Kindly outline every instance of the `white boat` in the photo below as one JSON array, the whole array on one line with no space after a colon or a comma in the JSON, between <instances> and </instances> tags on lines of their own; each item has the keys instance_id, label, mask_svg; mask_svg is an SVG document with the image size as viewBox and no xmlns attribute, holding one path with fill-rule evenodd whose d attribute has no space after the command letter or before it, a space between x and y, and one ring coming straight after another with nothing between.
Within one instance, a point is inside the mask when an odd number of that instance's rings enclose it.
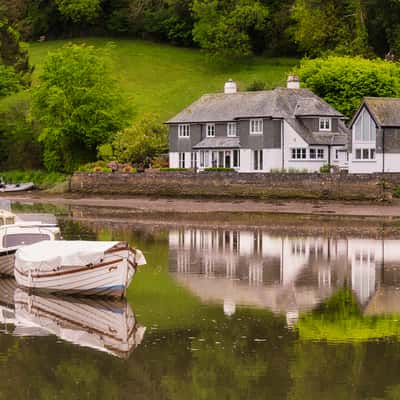
<instances>
[{"instance_id":1,"label":"white boat","mask_svg":"<svg viewBox=\"0 0 400 400\"><path fill-rule=\"evenodd\" d=\"M16 215L4 210L0 210L0 275L14 277L14 272L15 254L18 248L45 240L55 240L59 238L60 230L56 224L47 224L40 221L26 221L18 220Z\"/></svg>"},{"instance_id":2,"label":"white boat","mask_svg":"<svg viewBox=\"0 0 400 400\"><path fill-rule=\"evenodd\" d=\"M63 340L82 346L105 352L120 358L127 358L131 353L142 341L146 328L138 324L131 308L126 300L112 301L112 300L55 296L39 296L35 294L30 294L18 288L15 292L15 313L16 319L20 325L35 326L48 333L53 334Z\"/></svg>"},{"instance_id":3,"label":"white boat","mask_svg":"<svg viewBox=\"0 0 400 400\"><path fill-rule=\"evenodd\" d=\"M108 296L122 298L125 294L127 289L130 284L138 266L146 263L144 256L139 250L133 249L125 242L77 241L42 241L35 244L17 249L14 272L17 283L21 286L32 289L70 294Z\"/></svg>"},{"instance_id":4,"label":"white boat","mask_svg":"<svg viewBox=\"0 0 400 400\"><path fill-rule=\"evenodd\" d=\"M18 192L30 190L34 188L35 186L33 182L27 182L29 183L24 183L8 184L0 183L0 192Z\"/></svg>"}]
</instances>

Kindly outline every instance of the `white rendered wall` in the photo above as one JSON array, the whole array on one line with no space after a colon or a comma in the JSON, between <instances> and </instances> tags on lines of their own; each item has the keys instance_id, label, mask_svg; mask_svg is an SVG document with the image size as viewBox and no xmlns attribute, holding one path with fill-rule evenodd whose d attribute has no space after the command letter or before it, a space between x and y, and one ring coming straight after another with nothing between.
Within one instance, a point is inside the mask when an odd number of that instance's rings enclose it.
<instances>
[{"instance_id":1,"label":"white rendered wall","mask_svg":"<svg viewBox=\"0 0 400 400\"><path fill-rule=\"evenodd\" d=\"M170 152L169 155L169 167L172 168L178 168L179 166L179 153L177 152Z\"/></svg>"},{"instance_id":2,"label":"white rendered wall","mask_svg":"<svg viewBox=\"0 0 400 400\"><path fill-rule=\"evenodd\" d=\"M252 167L252 151L249 149L241 149L240 152L240 167L239 171L242 172L253 172Z\"/></svg>"},{"instance_id":3,"label":"white rendered wall","mask_svg":"<svg viewBox=\"0 0 400 400\"><path fill-rule=\"evenodd\" d=\"M270 172L272 168L273 169L281 169L282 167L282 150L280 149L264 149L263 153L263 157L264 171L266 172Z\"/></svg>"},{"instance_id":4,"label":"white rendered wall","mask_svg":"<svg viewBox=\"0 0 400 400\"><path fill-rule=\"evenodd\" d=\"M384 156L385 172L400 172L400 154L396 153L391 154L389 153L385 153ZM382 165L383 154L377 154L376 157L380 157L381 163L380 161L380 165ZM382 166L381 169L377 171L382 171Z\"/></svg>"},{"instance_id":5,"label":"white rendered wall","mask_svg":"<svg viewBox=\"0 0 400 400\"><path fill-rule=\"evenodd\" d=\"M355 156L354 153L349 153L349 173L371 173L378 172L382 171L382 154L376 154L376 160L355 160Z\"/></svg>"}]
</instances>

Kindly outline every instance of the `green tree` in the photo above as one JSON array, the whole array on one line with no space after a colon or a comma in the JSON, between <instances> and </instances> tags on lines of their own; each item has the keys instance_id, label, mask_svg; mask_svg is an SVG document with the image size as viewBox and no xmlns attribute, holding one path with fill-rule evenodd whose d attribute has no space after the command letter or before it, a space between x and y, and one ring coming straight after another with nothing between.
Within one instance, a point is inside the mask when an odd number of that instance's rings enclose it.
<instances>
[{"instance_id":1,"label":"green tree","mask_svg":"<svg viewBox=\"0 0 400 400\"><path fill-rule=\"evenodd\" d=\"M193 12L196 20L193 31L193 38L199 45L211 55L215 57L230 58L238 58L252 54L252 33L263 31L266 25L266 21L269 14L267 7L258 1L250 0L238 0L231 2L220 0L194 0L193 7Z\"/></svg>"},{"instance_id":2,"label":"green tree","mask_svg":"<svg viewBox=\"0 0 400 400\"><path fill-rule=\"evenodd\" d=\"M305 86L321 97L338 110L348 117L352 116L359 106L363 97L367 96L382 97L400 97L400 69L398 64L378 59L372 60L364 59L360 57L347 57L331 56L326 58L319 58L311 60L306 59L302 61L300 66L296 72L300 77Z\"/></svg>"},{"instance_id":3,"label":"green tree","mask_svg":"<svg viewBox=\"0 0 400 400\"><path fill-rule=\"evenodd\" d=\"M132 111L127 100L123 98L116 81L111 77L108 51L101 51L90 46L69 44L51 53L45 62L40 77L40 83L33 89L33 111L44 127L39 138L44 147L44 164L48 170L71 171L82 163L92 161L96 158L97 147L108 141L113 134L128 125L132 115Z\"/></svg>"},{"instance_id":4,"label":"green tree","mask_svg":"<svg viewBox=\"0 0 400 400\"><path fill-rule=\"evenodd\" d=\"M0 98L11 94L16 92L20 90L22 86L19 77L15 71L12 67L8 67L0 63Z\"/></svg>"},{"instance_id":5,"label":"green tree","mask_svg":"<svg viewBox=\"0 0 400 400\"><path fill-rule=\"evenodd\" d=\"M90 22L99 15L101 8L101 0L54 0L57 5L59 10L61 14L69 18L75 22L79 22L83 21Z\"/></svg>"},{"instance_id":6,"label":"green tree","mask_svg":"<svg viewBox=\"0 0 400 400\"><path fill-rule=\"evenodd\" d=\"M29 58L26 46L20 39L20 35L19 34L10 23L6 16L5 11L0 4L0 63L15 70L16 76L21 84L27 86L30 84L32 68L29 64ZM6 79L10 80L11 76L10 69L7 70L2 67L0 80ZM7 74L7 78L3 78L6 76Z\"/></svg>"},{"instance_id":7,"label":"green tree","mask_svg":"<svg viewBox=\"0 0 400 400\"><path fill-rule=\"evenodd\" d=\"M116 158L120 162L138 164L148 166L151 159L159 155L168 151L168 129L164 124L160 123L158 118L154 115L150 114L146 114L138 120L134 122L132 126L117 133L111 145L112 151L110 151L110 145L104 145L99 148L99 156L108 159L112 153L112 158Z\"/></svg>"},{"instance_id":8,"label":"green tree","mask_svg":"<svg viewBox=\"0 0 400 400\"><path fill-rule=\"evenodd\" d=\"M292 16L296 23L292 29L294 41L298 44L300 50L311 56L319 56L328 50L334 51L339 54L358 55L364 55L367 51L367 32L365 26L365 14L360 0L296 0L292 9Z\"/></svg>"}]
</instances>

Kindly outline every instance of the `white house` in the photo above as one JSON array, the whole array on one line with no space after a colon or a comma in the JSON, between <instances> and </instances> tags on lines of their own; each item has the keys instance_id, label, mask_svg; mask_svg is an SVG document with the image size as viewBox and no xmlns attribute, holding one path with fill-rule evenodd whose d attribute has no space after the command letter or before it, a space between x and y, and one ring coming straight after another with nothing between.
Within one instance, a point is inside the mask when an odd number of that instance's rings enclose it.
<instances>
[{"instance_id":1,"label":"white house","mask_svg":"<svg viewBox=\"0 0 400 400\"><path fill-rule=\"evenodd\" d=\"M319 171L320 167L326 164L336 165L342 168L347 168L347 147L349 132L344 122L344 116L308 89L301 89L298 77L290 75L287 87L268 91L238 92L234 82L228 81L225 85L224 93L206 94L167 122L170 128L169 150L170 168L192 168L200 170L210 167L218 167L233 168L240 172L269 172L273 170L305 170L309 172Z\"/></svg>"},{"instance_id":2,"label":"white house","mask_svg":"<svg viewBox=\"0 0 400 400\"><path fill-rule=\"evenodd\" d=\"M396 98L382 98L366 97L352 120L350 124L351 134L351 138L349 142L349 173L400 172L400 99Z\"/></svg>"}]
</instances>

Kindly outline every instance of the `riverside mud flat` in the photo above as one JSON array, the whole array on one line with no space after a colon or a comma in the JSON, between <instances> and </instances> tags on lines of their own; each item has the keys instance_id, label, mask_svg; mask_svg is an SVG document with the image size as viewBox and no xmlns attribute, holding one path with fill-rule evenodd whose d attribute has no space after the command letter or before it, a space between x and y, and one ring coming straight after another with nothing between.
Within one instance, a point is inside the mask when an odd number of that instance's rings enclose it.
<instances>
[{"instance_id":1,"label":"riverside mud flat","mask_svg":"<svg viewBox=\"0 0 400 400\"><path fill-rule=\"evenodd\" d=\"M35 207L65 207L65 213L75 220L114 224L119 222L139 224L149 227L197 226L210 227L265 227L269 232L284 231L288 234L331 234L335 236L348 235L359 235L377 238L382 236L389 237L400 237L400 202L380 204L374 203L351 203L320 201L257 201L253 200L237 201L219 201L187 199L162 199L143 197L122 198L102 197L89 197L83 198L75 196L63 197L36 195L11 196L12 202L19 202L24 208L28 203Z\"/></svg>"},{"instance_id":2,"label":"riverside mud flat","mask_svg":"<svg viewBox=\"0 0 400 400\"><path fill-rule=\"evenodd\" d=\"M23 195L1 196L0 198L8 199L12 201L21 201L37 203L87 206L132 209L138 212L189 213L266 213L328 215L362 217L393 218L400 217L400 200L394 200L390 203L362 202L354 201L350 202L306 200L270 200L266 201L248 200L214 200L144 197L145 196L129 197L106 196L102 197L82 197L77 195L59 196L53 196L45 194L25 194Z\"/></svg>"}]
</instances>

